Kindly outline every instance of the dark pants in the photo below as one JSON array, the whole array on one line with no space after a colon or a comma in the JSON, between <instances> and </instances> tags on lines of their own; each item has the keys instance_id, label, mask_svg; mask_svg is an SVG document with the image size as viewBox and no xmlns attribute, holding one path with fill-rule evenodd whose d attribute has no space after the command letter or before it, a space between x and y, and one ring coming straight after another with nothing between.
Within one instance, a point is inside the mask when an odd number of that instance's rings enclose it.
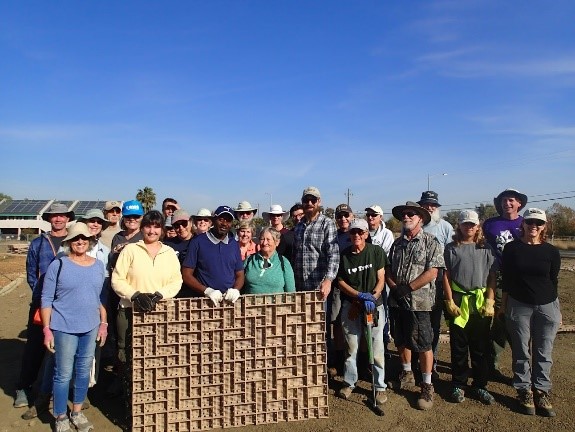
<instances>
[{"instance_id":1,"label":"dark pants","mask_svg":"<svg viewBox=\"0 0 575 432\"><path fill-rule=\"evenodd\" d=\"M452 381L454 386L462 387L466 385L469 377L473 376L473 381L472 385L477 388L483 388L487 385L489 366L488 360L489 354L489 333L491 317L483 317L478 313L472 313L464 329L451 322L449 326L450 332L450 337L452 376ZM471 370L470 372L468 360L469 356L471 360Z\"/></svg>"},{"instance_id":2,"label":"dark pants","mask_svg":"<svg viewBox=\"0 0 575 432\"><path fill-rule=\"evenodd\" d=\"M22 358L20 376L18 384L18 389L27 389L31 387L37 379L46 349L44 345L44 339L42 325L33 324L33 319L34 313L39 305L33 302L30 306L27 328L27 337Z\"/></svg>"},{"instance_id":3,"label":"dark pants","mask_svg":"<svg viewBox=\"0 0 575 432\"><path fill-rule=\"evenodd\" d=\"M504 321L496 316L493 320L490 335L491 340L490 344L491 356L490 354L489 365L490 369L495 370L499 370L499 364L501 355L505 348L505 347L510 340L507 331L506 326ZM497 281L497 288L495 292L495 310L497 311L501 305L502 295L501 285L502 286L501 274L498 272Z\"/></svg>"},{"instance_id":4,"label":"dark pants","mask_svg":"<svg viewBox=\"0 0 575 432\"><path fill-rule=\"evenodd\" d=\"M436 287L435 303L430 314L431 324L433 332L432 350L434 359L433 362L433 370L436 370L438 354L438 348L441 325L441 321L443 314L444 295L443 294L443 270L440 269L435 283Z\"/></svg>"}]
</instances>

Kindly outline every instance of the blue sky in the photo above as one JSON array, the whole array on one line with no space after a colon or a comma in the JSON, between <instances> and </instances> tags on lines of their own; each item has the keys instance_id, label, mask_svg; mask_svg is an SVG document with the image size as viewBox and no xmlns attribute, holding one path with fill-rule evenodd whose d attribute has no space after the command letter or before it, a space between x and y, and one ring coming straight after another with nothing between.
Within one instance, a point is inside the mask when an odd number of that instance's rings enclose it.
<instances>
[{"instance_id":1,"label":"blue sky","mask_svg":"<svg viewBox=\"0 0 575 432\"><path fill-rule=\"evenodd\" d=\"M130 199L143 186L153 187L159 199L175 196L188 211L246 200L266 211L271 199L289 209L307 185L316 185L322 193L324 207L346 202L346 191L351 190L350 204L356 211L377 202L388 214L393 206L419 198L429 179L446 210L489 202L502 190L511 186L527 194L532 201L575 196L575 4L572 0L536 1L459 0L447 1L88 1L84 2L3 0L0 4L0 191L18 199ZM545 208L555 202L575 207L575 198L533 204Z\"/></svg>"}]
</instances>

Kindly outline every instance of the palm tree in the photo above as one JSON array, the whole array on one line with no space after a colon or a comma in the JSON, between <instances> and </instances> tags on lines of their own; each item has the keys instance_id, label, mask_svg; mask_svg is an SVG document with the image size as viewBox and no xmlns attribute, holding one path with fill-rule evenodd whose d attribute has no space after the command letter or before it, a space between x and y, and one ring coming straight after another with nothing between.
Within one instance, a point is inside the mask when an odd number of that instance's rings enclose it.
<instances>
[{"instance_id":1,"label":"palm tree","mask_svg":"<svg viewBox=\"0 0 575 432\"><path fill-rule=\"evenodd\" d=\"M152 188L147 186L142 189L139 189L136 195L136 199L141 202L145 212L149 211L155 206L156 202L156 195Z\"/></svg>"}]
</instances>

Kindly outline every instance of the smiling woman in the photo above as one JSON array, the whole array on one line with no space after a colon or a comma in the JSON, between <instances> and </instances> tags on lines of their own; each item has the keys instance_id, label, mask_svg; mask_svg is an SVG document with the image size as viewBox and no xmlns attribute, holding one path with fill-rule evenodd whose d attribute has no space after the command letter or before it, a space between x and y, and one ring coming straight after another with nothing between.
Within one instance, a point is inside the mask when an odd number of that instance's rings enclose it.
<instances>
[{"instance_id":1,"label":"smiling woman","mask_svg":"<svg viewBox=\"0 0 575 432\"><path fill-rule=\"evenodd\" d=\"M95 237L84 223L78 222L72 226L62 244L65 256L55 261L48 267L42 292L42 307L41 311L44 337L44 344L48 350L54 353L55 361L53 385L54 409L57 430L69 430L69 421L79 430L89 430L92 426L80 410L87 394L89 377L97 341L103 346L107 336L107 319L106 310L101 299L105 272L104 264L100 260L90 257L87 253L96 243ZM73 408L69 420L67 416L68 393L74 372Z\"/></svg>"}]
</instances>

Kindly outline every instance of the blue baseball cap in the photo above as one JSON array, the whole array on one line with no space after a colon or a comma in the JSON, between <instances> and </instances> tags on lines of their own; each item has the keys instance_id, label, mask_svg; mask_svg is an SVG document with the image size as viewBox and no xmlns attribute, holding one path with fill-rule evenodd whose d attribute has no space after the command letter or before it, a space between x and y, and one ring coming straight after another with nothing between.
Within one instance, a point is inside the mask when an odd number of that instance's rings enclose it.
<instances>
[{"instance_id":1,"label":"blue baseball cap","mask_svg":"<svg viewBox=\"0 0 575 432\"><path fill-rule=\"evenodd\" d=\"M223 205L225 206L219 206L215 211L213 215L213 217L217 218L218 217L226 213L230 215L233 218L231 219L235 219L235 217L233 209L231 207L227 206Z\"/></svg>"},{"instance_id":2,"label":"blue baseball cap","mask_svg":"<svg viewBox=\"0 0 575 432\"><path fill-rule=\"evenodd\" d=\"M142 204L137 200L132 200L124 202L122 209L122 216L143 216L144 213Z\"/></svg>"}]
</instances>

